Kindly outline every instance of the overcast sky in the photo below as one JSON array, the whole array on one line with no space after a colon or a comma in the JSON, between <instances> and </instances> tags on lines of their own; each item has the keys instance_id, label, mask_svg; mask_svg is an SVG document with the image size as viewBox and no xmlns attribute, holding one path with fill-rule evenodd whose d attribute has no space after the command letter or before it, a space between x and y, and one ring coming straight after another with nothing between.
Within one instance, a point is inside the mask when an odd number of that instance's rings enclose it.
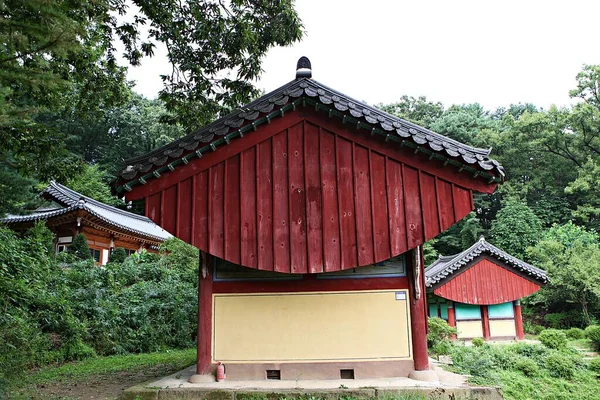
<instances>
[{"instance_id":1,"label":"overcast sky","mask_svg":"<svg viewBox=\"0 0 600 400\"><path fill-rule=\"evenodd\" d=\"M355 0L296 0L296 8L306 29L305 39L291 47L271 49L264 61L262 78L256 85L268 92L294 79L296 60L304 55L311 59L314 79L350 96L373 104L394 102L403 95L426 96L429 100L440 101L446 105L478 102L490 110L513 103L528 102L546 108L552 104L567 105L572 103L567 92L575 87L575 77L584 64L600 64L597 18L600 13L600 2L575 0L563 1L506 0L502 1L455 1L413 0L409 1ZM145 60L141 67L130 69L129 78L138 82L135 90L149 97L155 97L162 86L159 75L170 71L164 48L159 48L154 58Z\"/></svg>"}]
</instances>

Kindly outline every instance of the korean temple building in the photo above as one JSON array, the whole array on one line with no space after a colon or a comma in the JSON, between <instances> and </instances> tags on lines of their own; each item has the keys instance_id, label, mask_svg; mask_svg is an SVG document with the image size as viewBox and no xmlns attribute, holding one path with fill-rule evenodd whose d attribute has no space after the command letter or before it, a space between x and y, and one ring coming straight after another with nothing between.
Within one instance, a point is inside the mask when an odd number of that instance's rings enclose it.
<instances>
[{"instance_id":1,"label":"korean temple building","mask_svg":"<svg viewBox=\"0 0 600 400\"><path fill-rule=\"evenodd\" d=\"M213 380L217 361L226 364L228 379L324 379L393 377L410 376L416 379L436 380L435 373L429 369L426 338L427 324L426 291L422 244L465 217L473 208L473 192L492 193L504 176L504 169L490 157L490 149L473 148L357 101L312 79L311 63L304 57L298 61L296 79L200 129L146 155L129 160L113 185L114 191L127 199L145 202L145 215L169 232L200 249L198 349L196 371L190 382Z\"/></svg>"},{"instance_id":2,"label":"korean temple building","mask_svg":"<svg viewBox=\"0 0 600 400\"><path fill-rule=\"evenodd\" d=\"M55 235L55 249L57 253L66 250L76 235L82 233L86 236L92 257L98 265L105 265L108 261L110 252L116 248L124 248L128 254L145 249L154 253L158 246L172 235L148 218L110 206L90 198L70 189L63 185L53 181L41 194L43 198L52 202L54 206L38 210L26 215L9 215L0 220L0 223L5 225L18 232L22 232L30 228L38 221L43 221Z\"/></svg>"},{"instance_id":3,"label":"korean temple building","mask_svg":"<svg viewBox=\"0 0 600 400\"><path fill-rule=\"evenodd\" d=\"M429 293L428 303L429 307L429 316L443 318L452 326L457 328L457 339L483 338L487 340L523 339L524 335L520 302L523 297L533 294L549 281L546 272L514 257L488 242L482 236L474 245L459 254L448 256L442 256L425 270L426 285Z\"/></svg>"}]
</instances>

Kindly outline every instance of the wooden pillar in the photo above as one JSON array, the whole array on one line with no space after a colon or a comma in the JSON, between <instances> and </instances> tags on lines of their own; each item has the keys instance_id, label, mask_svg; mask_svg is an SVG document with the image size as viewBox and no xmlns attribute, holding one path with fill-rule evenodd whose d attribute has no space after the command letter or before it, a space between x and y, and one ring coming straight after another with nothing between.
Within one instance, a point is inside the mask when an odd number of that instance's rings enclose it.
<instances>
[{"instance_id":1,"label":"wooden pillar","mask_svg":"<svg viewBox=\"0 0 600 400\"><path fill-rule=\"evenodd\" d=\"M482 314L483 334L485 340L490 340L490 329L489 322L488 307L487 305L483 305L482 307L481 305Z\"/></svg>"},{"instance_id":2,"label":"wooden pillar","mask_svg":"<svg viewBox=\"0 0 600 400\"><path fill-rule=\"evenodd\" d=\"M524 334L522 318L522 314L520 300L516 300L513 304L514 310L514 315L516 331L516 339L519 340L523 340L524 338Z\"/></svg>"},{"instance_id":3,"label":"wooden pillar","mask_svg":"<svg viewBox=\"0 0 600 400\"><path fill-rule=\"evenodd\" d=\"M422 249L419 247L408 252L407 260L407 277L409 281L410 308L414 369L416 371L424 371L429 370L427 343L427 315L425 295L424 272L424 266Z\"/></svg>"},{"instance_id":4,"label":"wooden pillar","mask_svg":"<svg viewBox=\"0 0 600 400\"><path fill-rule=\"evenodd\" d=\"M198 320L197 343L197 356L196 375L208 375L212 373L211 368L212 327L212 289L213 282L212 271L210 267L213 258L205 253L201 252L200 259L198 294Z\"/></svg>"},{"instance_id":5,"label":"wooden pillar","mask_svg":"<svg viewBox=\"0 0 600 400\"><path fill-rule=\"evenodd\" d=\"M450 327L456 328L456 318L455 314L454 305L452 301L447 302L448 312L448 323ZM452 334L451 337L452 340L456 340L456 335Z\"/></svg>"}]
</instances>

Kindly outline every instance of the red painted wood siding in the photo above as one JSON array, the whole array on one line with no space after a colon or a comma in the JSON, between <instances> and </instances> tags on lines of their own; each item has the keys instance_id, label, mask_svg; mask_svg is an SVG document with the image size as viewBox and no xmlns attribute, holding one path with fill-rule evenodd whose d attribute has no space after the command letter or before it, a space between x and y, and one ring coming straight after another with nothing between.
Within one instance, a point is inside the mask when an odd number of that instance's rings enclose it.
<instances>
[{"instance_id":1,"label":"red painted wood siding","mask_svg":"<svg viewBox=\"0 0 600 400\"><path fill-rule=\"evenodd\" d=\"M514 273L491 260L484 258L463 272L456 275L443 285L435 289L434 293L440 297L462 303L483 305L498 304L513 301L537 292L540 288L539 285Z\"/></svg>"},{"instance_id":2,"label":"red painted wood siding","mask_svg":"<svg viewBox=\"0 0 600 400\"><path fill-rule=\"evenodd\" d=\"M288 126L279 126L279 130L268 136L259 131L248 147L223 159L219 158L205 169L192 168L196 173L147 197L147 215L169 231L204 251L234 263L253 268L290 273L316 273L342 270L382 261L405 252L432 238L468 214L472 208L472 190L461 185L464 175L452 181L429 172L412 152L396 151L380 138L356 134L345 127L341 129L327 121L313 121L292 117ZM220 151L228 151L234 142L213 154L218 157ZM168 173L157 181L168 178Z\"/></svg>"}]
</instances>

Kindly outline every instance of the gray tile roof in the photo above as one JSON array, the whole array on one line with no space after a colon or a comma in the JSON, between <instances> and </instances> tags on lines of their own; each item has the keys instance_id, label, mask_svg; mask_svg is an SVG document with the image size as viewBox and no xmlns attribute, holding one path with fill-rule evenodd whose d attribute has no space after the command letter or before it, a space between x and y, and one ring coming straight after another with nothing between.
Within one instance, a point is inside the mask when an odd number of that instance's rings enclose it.
<instances>
[{"instance_id":1,"label":"gray tile roof","mask_svg":"<svg viewBox=\"0 0 600 400\"><path fill-rule=\"evenodd\" d=\"M52 181L48 187L40 195L59 204L63 207L60 208L38 211L28 215L10 215L0 220L1 223L8 224L23 222L30 222L44 220L69 213L78 210L83 210L101 220L109 226L136 236L154 241L162 242L173 236L148 218L110 206L90 198L70 189L63 185Z\"/></svg>"},{"instance_id":2,"label":"gray tile roof","mask_svg":"<svg viewBox=\"0 0 600 400\"><path fill-rule=\"evenodd\" d=\"M481 171L482 177L498 181L503 180L505 174L504 169L499 163L489 157L491 149L482 149L469 146L377 109L334 90L310 78L298 78L265 95L243 107L189 135L142 156L137 157L124 161L127 165L118 178L117 191L121 191L123 186L129 191L128 185L140 183L144 184L147 179L160 176L160 172L153 176L151 172L162 166L162 170L173 169L178 165L185 164L193 157L201 157L202 152L209 150L215 151L217 146L256 128L257 124L282 116L288 109L295 109L296 105L309 105L340 118L344 121L348 120L371 133L376 133L419 149L427 153L439 154L444 159L458 160L457 166L465 165L473 171Z\"/></svg>"},{"instance_id":3,"label":"gray tile roof","mask_svg":"<svg viewBox=\"0 0 600 400\"><path fill-rule=\"evenodd\" d=\"M550 282L546 272L510 255L502 250L486 241L483 235L474 245L462 252L455 255L447 256L441 256L425 270L426 287L431 287L443 281L454 274L460 272L460 270L481 254L487 254L495 258L518 271L544 284Z\"/></svg>"}]
</instances>

